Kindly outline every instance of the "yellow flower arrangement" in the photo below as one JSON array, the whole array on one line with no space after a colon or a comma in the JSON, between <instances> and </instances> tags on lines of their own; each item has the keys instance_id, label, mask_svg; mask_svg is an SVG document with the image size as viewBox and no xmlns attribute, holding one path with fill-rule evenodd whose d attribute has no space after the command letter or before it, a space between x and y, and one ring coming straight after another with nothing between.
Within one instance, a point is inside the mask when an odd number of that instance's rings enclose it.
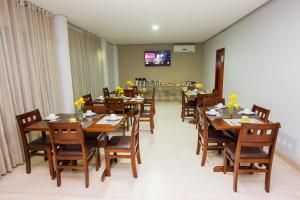
<instances>
[{"instance_id":1,"label":"yellow flower arrangement","mask_svg":"<svg viewBox=\"0 0 300 200\"><path fill-rule=\"evenodd\" d=\"M76 100L74 104L75 104L75 107L76 105L79 110L81 107L85 102L83 97L81 97L77 100Z\"/></svg>"},{"instance_id":2,"label":"yellow flower arrangement","mask_svg":"<svg viewBox=\"0 0 300 200\"><path fill-rule=\"evenodd\" d=\"M228 102L227 105L229 109L230 113L230 116L233 112L233 108L239 109L237 108L239 108L239 104L235 101L237 101L237 95L235 94L230 94L229 97L229 99L232 100Z\"/></svg>"},{"instance_id":3,"label":"yellow flower arrangement","mask_svg":"<svg viewBox=\"0 0 300 200\"><path fill-rule=\"evenodd\" d=\"M197 89L202 89L203 88L203 84L199 83L197 83L196 86Z\"/></svg>"},{"instance_id":4,"label":"yellow flower arrangement","mask_svg":"<svg viewBox=\"0 0 300 200\"><path fill-rule=\"evenodd\" d=\"M83 116L83 105L85 102L83 97L80 97L79 99L74 102L75 106L77 107L77 111L78 117L79 118L81 119Z\"/></svg>"},{"instance_id":5,"label":"yellow flower arrangement","mask_svg":"<svg viewBox=\"0 0 300 200\"><path fill-rule=\"evenodd\" d=\"M126 81L127 86L129 86L129 87L133 85L133 82L131 80L127 80L129 81Z\"/></svg>"},{"instance_id":6,"label":"yellow flower arrangement","mask_svg":"<svg viewBox=\"0 0 300 200\"><path fill-rule=\"evenodd\" d=\"M120 96L124 95L124 89L120 87L116 87L115 92L116 90L116 96Z\"/></svg>"}]
</instances>

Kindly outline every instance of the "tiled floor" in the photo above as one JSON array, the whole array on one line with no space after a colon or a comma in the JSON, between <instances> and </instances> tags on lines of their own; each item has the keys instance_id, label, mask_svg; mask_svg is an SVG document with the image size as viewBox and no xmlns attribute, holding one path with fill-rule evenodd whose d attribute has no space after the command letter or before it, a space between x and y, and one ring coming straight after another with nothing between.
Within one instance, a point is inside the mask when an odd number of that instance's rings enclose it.
<instances>
[{"instance_id":1,"label":"tiled floor","mask_svg":"<svg viewBox=\"0 0 300 200\"><path fill-rule=\"evenodd\" d=\"M269 194L264 191L264 175L260 174L248 175L240 175L238 185L238 193L232 193L232 173L225 174L219 173L213 173L212 167L222 163L222 156L219 156L212 152L208 154L208 159L205 167L200 167L200 156L195 156L196 140L196 130L194 126L180 121L180 105L177 103L159 103L157 106L157 112L155 126L155 134L151 135L148 130L148 124L141 124L141 146L142 164L138 166L138 179L133 178L129 161L121 160L117 165L113 167L111 177L106 179L104 183L100 182L100 173L104 168L104 160L100 172L96 172L94 165L90 165L90 186L87 190L84 185L84 176L82 172L72 171L65 171L62 175L62 186L58 188L55 181L51 180L48 171L47 163L37 157L33 159L32 173L30 175L26 174L24 165L17 167L12 173L5 176L0 180L0 199L15 199L32 200L41 199L71 200L122 199L145 199L149 200L176 199L186 199L255 200L265 199L280 200L291 200L300 199L300 173L292 168L279 158L275 157L271 183L271 191Z\"/></svg>"}]
</instances>

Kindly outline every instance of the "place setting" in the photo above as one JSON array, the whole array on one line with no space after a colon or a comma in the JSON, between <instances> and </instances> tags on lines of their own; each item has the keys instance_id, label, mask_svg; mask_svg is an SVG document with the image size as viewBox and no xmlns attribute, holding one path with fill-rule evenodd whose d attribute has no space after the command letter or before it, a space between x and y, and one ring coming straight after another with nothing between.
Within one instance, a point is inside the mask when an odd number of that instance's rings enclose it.
<instances>
[{"instance_id":1,"label":"place setting","mask_svg":"<svg viewBox=\"0 0 300 200\"><path fill-rule=\"evenodd\" d=\"M43 119L46 121L52 121L50 122L55 121L56 121L60 119L60 116L57 115L53 113L50 114Z\"/></svg>"},{"instance_id":2,"label":"place setting","mask_svg":"<svg viewBox=\"0 0 300 200\"><path fill-rule=\"evenodd\" d=\"M86 113L83 114L83 117L92 117L96 115L96 113L90 110L87 110Z\"/></svg>"},{"instance_id":3,"label":"place setting","mask_svg":"<svg viewBox=\"0 0 300 200\"><path fill-rule=\"evenodd\" d=\"M109 114L111 115L107 115L105 116L96 123L97 124L118 124L118 123L123 117L124 116L119 116L115 114Z\"/></svg>"}]
</instances>

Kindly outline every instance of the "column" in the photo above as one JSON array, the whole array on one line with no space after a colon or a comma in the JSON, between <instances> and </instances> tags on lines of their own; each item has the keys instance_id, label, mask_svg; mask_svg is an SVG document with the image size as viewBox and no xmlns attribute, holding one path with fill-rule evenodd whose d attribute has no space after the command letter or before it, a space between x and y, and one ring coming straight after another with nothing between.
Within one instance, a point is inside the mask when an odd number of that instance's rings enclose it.
<instances>
[{"instance_id":1,"label":"column","mask_svg":"<svg viewBox=\"0 0 300 200\"><path fill-rule=\"evenodd\" d=\"M68 32L68 28L67 17L63 15L55 15L53 22L54 22L54 28L56 39L57 53L57 57L59 69L60 82L61 86L62 98L61 96L62 102L62 112L70 113L74 112L74 102L73 91L72 80L71 69L70 60L69 47Z\"/></svg>"}]
</instances>

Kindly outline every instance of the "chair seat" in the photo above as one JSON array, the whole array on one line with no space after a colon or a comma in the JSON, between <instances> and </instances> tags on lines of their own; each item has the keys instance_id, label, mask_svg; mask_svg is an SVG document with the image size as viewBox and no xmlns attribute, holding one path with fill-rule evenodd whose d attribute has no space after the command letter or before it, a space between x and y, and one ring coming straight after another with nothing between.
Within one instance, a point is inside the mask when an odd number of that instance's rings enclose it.
<instances>
[{"instance_id":1,"label":"chair seat","mask_svg":"<svg viewBox=\"0 0 300 200\"><path fill-rule=\"evenodd\" d=\"M221 142L225 142L230 141L230 138L221 131L217 130L211 126L209 126L208 129L208 142L212 142L216 141ZM202 133L201 135L203 136Z\"/></svg>"},{"instance_id":2,"label":"chair seat","mask_svg":"<svg viewBox=\"0 0 300 200\"><path fill-rule=\"evenodd\" d=\"M46 149L51 148L51 143L50 136L46 135L48 136L42 137L40 137L32 141L27 145L29 145L29 149L38 150L42 150Z\"/></svg>"},{"instance_id":3,"label":"chair seat","mask_svg":"<svg viewBox=\"0 0 300 200\"><path fill-rule=\"evenodd\" d=\"M150 110L144 109L142 113L141 112L141 117L146 116L150 116Z\"/></svg>"},{"instance_id":4,"label":"chair seat","mask_svg":"<svg viewBox=\"0 0 300 200\"><path fill-rule=\"evenodd\" d=\"M105 138L105 133L90 133L86 132L88 133L84 133L84 136L86 140L98 140L98 141L106 139Z\"/></svg>"},{"instance_id":5,"label":"chair seat","mask_svg":"<svg viewBox=\"0 0 300 200\"><path fill-rule=\"evenodd\" d=\"M268 158L268 154L264 151L257 147L242 147L241 150L240 158L245 159L249 158L250 159L254 158L257 159L266 159ZM234 143L229 143L226 145L226 149L232 159L235 159L236 151L236 144Z\"/></svg>"},{"instance_id":6,"label":"chair seat","mask_svg":"<svg viewBox=\"0 0 300 200\"><path fill-rule=\"evenodd\" d=\"M151 105L152 101L153 101L152 98L148 98L150 99L146 98L144 102L144 105Z\"/></svg>"},{"instance_id":7,"label":"chair seat","mask_svg":"<svg viewBox=\"0 0 300 200\"><path fill-rule=\"evenodd\" d=\"M139 111L138 109L132 108L125 108L125 113L130 116L132 116L136 115Z\"/></svg>"},{"instance_id":8,"label":"chair seat","mask_svg":"<svg viewBox=\"0 0 300 200\"><path fill-rule=\"evenodd\" d=\"M64 145L64 147L58 150L57 151L57 159L69 157L77 157L81 159L83 155L82 149L80 144L76 144L72 145ZM96 149L92 143L86 142L86 152L88 158Z\"/></svg>"},{"instance_id":9,"label":"chair seat","mask_svg":"<svg viewBox=\"0 0 300 200\"><path fill-rule=\"evenodd\" d=\"M130 149L131 141L131 137L129 136L113 136L110 140L109 144L106 147L106 149Z\"/></svg>"},{"instance_id":10,"label":"chair seat","mask_svg":"<svg viewBox=\"0 0 300 200\"><path fill-rule=\"evenodd\" d=\"M188 101L185 103L185 107L196 107L196 102L194 101Z\"/></svg>"}]
</instances>

